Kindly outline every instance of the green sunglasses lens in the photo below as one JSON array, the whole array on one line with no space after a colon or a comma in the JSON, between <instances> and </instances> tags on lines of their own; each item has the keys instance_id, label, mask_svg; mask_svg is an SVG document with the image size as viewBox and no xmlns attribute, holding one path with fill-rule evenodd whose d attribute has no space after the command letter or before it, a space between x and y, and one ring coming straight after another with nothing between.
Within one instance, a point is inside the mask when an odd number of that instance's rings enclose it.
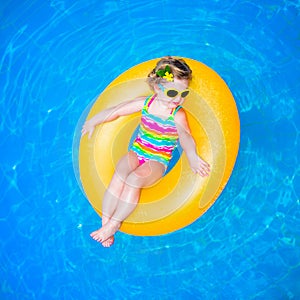
<instances>
[{"instance_id":1,"label":"green sunglasses lens","mask_svg":"<svg viewBox=\"0 0 300 300\"><path fill-rule=\"evenodd\" d=\"M189 93L188 89L187 91L183 91L181 94L181 97L184 98L185 98Z\"/></svg>"},{"instance_id":2,"label":"green sunglasses lens","mask_svg":"<svg viewBox=\"0 0 300 300\"><path fill-rule=\"evenodd\" d=\"M172 98L177 96L178 92L178 91L170 89L170 90L167 91L167 96L172 97Z\"/></svg>"}]
</instances>

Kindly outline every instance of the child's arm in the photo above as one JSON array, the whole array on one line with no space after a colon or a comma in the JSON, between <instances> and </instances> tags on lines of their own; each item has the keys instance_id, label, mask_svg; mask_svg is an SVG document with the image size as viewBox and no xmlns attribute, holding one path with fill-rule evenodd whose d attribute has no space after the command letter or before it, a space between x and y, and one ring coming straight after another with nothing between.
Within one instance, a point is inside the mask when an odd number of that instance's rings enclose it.
<instances>
[{"instance_id":1,"label":"child's arm","mask_svg":"<svg viewBox=\"0 0 300 300\"><path fill-rule=\"evenodd\" d=\"M85 122L81 130L82 136L88 133L88 138L91 138L92 135L96 126L103 123L112 121L122 116L128 115L142 110L145 101L145 97L138 97L133 100L122 103L119 104L115 106L104 110L100 112L90 119Z\"/></svg>"},{"instance_id":2,"label":"child's arm","mask_svg":"<svg viewBox=\"0 0 300 300\"><path fill-rule=\"evenodd\" d=\"M191 135L189 126L187 120L186 115L183 109L181 109L176 113L175 119L179 136L180 145L186 154L191 168L194 172L199 174L204 177L204 176L208 176L210 171L210 165L206 162L197 154L195 141Z\"/></svg>"}]
</instances>

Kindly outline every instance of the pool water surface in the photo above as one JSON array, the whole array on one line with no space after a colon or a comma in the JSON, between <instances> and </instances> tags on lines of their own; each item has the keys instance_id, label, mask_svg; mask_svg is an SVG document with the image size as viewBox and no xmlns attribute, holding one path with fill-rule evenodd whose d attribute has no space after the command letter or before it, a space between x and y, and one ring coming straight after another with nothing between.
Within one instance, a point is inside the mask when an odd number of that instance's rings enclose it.
<instances>
[{"instance_id":1,"label":"pool water surface","mask_svg":"<svg viewBox=\"0 0 300 300\"><path fill-rule=\"evenodd\" d=\"M299 120L300 76L300 1L172 1L168 0L76 1L51 0L43 1L7 1L0 3L1 26L0 31L0 130L1 134L0 155L0 299L253 299L300 299L300 162ZM170 234L154 237L141 237L117 233L115 245L107 250L89 237L89 233L99 226L100 219L88 202L77 181L74 160L74 140L78 135L78 123L84 112L111 81L127 69L142 62L166 55L187 57L203 62L217 72L225 81L231 90L238 108L241 125L241 137L239 154L230 180L216 203L199 219L188 227Z\"/></svg>"}]
</instances>

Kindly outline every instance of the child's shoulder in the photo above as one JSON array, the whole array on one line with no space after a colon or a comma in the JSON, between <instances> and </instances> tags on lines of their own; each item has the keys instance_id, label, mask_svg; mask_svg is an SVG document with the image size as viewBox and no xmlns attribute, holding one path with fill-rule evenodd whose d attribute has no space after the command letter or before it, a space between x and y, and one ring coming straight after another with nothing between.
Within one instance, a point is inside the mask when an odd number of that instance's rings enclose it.
<instances>
[{"instance_id":1,"label":"child's shoulder","mask_svg":"<svg viewBox=\"0 0 300 300\"><path fill-rule=\"evenodd\" d=\"M182 106L178 106L176 109L176 113L175 116L177 116L181 117L186 116L186 114L185 110Z\"/></svg>"},{"instance_id":2,"label":"child's shoulder","mask_svg":"<svg viewBox=\"0 0 300 300\"><path fill-rule=\"evenodd\" d=\"M181 105L176 112L175 117L175 121L179 123L186 122L187 116L186 118L186 113L183 107Z\"/></svg>"}]
</instances>

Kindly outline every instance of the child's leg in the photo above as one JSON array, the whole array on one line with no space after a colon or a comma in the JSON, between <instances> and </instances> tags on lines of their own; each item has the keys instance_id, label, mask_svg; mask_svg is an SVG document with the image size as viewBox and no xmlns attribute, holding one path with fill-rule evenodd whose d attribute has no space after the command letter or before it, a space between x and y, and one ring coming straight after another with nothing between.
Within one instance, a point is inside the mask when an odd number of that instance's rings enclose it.
<instances>
[{"instance_id":1,"label":"child's leg","mask_svg":"<svg viewBox=\"0 0 300 300\"><path fill-rule=\"evenodd\" d=\"M165 170L164 166L162 164L155 161L148 161L129 174L126 180L126 183L120 197L117 208L114 213L111 219L116 222L121 222L125 220L133 211L138 203L140 196L141 189L152 185L162 178Z\"/></svg>"},{"instance_id":2,"label":"child's leg","mask_svg":"<svg viewBox=\"0 0 300 300\"><path fill-rule=\"evenodd\" d=\"M140 195L141 188L149 186L153 184L159 180L162 176L165 170L163 165L155 161L149 161L138 167L127 176L125 183L118 202L114 212L109 221L105 226L98 230L92 233L92 237L96 240L100 242L106 241L110 237L120 228L122 222L132 213L136 206L138 202Z\"/></svg>"},{"instance_id":3,"label":"child's leg","mask_svg":"<svg viewBox=\"0 0 300 300\"><path fill-rule=\"evenodd\" d=\"M124 183L127 177L135 168L139 166L139 163L136 154L130 152L122 158L117 165L116 170L114 174L107 190L104 195L102 206L102 226L105 226L110 219L114 212L117 206L120 197L124 187L125 183ZM112 245L113 241L114 241L112 236L111 239L103 243L103 247L108 247Z\"/></svg>"},{"instance_id":4,"label":"child's leg","mask_svg":"<svg viewBox=\"0 0 300 300\"><path fill-rule=\"evenodd\" d=\"M104 195L102 206L102 214L103 212L102 218L106 224L113 214L115 210L119 200L124 187L126 179L130 173L136 169L139 165L138 159L135 153L130 152L122 158L118 163L114 174L109 185L109 186Z\"/></svg>"}]
</instances>

